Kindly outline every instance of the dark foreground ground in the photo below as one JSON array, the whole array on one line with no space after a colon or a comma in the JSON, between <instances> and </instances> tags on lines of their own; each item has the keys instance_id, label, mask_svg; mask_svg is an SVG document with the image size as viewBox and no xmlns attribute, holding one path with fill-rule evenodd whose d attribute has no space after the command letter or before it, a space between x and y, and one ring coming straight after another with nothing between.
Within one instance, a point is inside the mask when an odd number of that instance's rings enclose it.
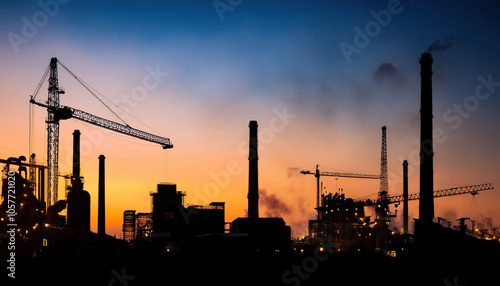
<instances>
[{"instance_id":1,"label":"dark foreground ground","mask_svg":"<svg viewBox=\"0 0 500 286\"><path fill-rule=\"evenodd\" d=\"M2 280L9 282L1 285L65 285L251 285L443 285L448 286L469 285L500 285L500 266L497 247L491 251L484 250L433 254L425 251L412 251L396 258L389 257L383 253L364 252L344 253L315 252L304 254L220 254L215 253L207 254L147 254L130 251L110 255L92 254L71 254L59 253L16 261L16 279L7 278L6 262L2 261Z\"/></svg>"}]
</instances>

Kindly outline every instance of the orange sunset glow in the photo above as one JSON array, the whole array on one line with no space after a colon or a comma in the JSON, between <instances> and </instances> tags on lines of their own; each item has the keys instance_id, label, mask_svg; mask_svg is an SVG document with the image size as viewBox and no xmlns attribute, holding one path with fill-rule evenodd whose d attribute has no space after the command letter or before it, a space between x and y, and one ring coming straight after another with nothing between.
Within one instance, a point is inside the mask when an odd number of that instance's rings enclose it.
<instances>
[{"instance_id":1,"label":"orange sunset glow","mask_svg":"<svg viewBox=\"0 0 500 286\"><path fill-rule=\"evenodd\" d=\"M50 277L53 281L92 285L154 285L158 281L182 281L188 286L220 280L240 285L318 285L326 280L345 285L397 284L442 285L482 285L496 273L488 263L500 254L500 56L500 40L495 33L500 25L500 5L494 1L320 1L172 0L168 1L25 0L0 2L0 162L3 184L0 208L0 265L10 278ZM33 183L42 177L24 172L31 154L36 154L37 171L46 167L43 196ZM58 165L57 198L51 198L49 178ZM103 192L99 156L105 155L105 204L98 204ZM409 162L407 177L403 171L403 161ZM402 196L408 185L409 199Z\"/></svg>"}]
</instances>

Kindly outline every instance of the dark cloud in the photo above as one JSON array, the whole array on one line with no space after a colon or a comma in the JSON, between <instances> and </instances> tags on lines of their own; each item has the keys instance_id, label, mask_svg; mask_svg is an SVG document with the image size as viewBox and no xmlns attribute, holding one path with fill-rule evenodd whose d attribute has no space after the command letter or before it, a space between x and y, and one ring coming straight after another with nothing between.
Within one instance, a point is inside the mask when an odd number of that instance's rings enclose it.
<instances>
[{"instance_id":1,"label":"dark cloud","mask_svg":"<svg viewBox=\"0 0 500 286\"><path fill-rule=\"evenodd\" d=\"M404 83L404 79L403 77L397 68L391 63L381 63L377 69L373 74L372 76L374 80L378 83L385 84L389 84L394 87L398 87L402 85Z\"/></svg>"},{"instance_id":2,"label":"dark cloud","mask_svg":"<svg viewBox=\"0 0 500 286\"><path fill-rule=\"evenodd\" d=\"M449 49L455 45L453 41L454 39L453 35L448 37L443 40L444 41L438 40L434 41L427 49L427 50L424 52L429 53L437 51L444 51Z\"/></svg>"}]
</instances>

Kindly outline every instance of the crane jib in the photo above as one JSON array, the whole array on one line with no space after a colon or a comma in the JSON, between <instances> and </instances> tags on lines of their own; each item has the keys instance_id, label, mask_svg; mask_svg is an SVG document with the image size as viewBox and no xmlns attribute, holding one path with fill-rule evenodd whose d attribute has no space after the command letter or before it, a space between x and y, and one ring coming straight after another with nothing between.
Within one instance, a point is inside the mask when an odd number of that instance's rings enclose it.
<instances>
[{"instance_id":1,"label":"crane jib","mask_svg":"<svg viewBox=\"0 0 500 286\"><path fill-rule=\"evenodd\" d=\"M102 118L96 116L77 109L71 108L67 108L72 110L72 117L79 120L101 127L105 128L131 136L144 140L148 141L162 145L163 149L173 148L173 146L169 139L146 132L115 122Z\"/></svg>"}]
</instances>

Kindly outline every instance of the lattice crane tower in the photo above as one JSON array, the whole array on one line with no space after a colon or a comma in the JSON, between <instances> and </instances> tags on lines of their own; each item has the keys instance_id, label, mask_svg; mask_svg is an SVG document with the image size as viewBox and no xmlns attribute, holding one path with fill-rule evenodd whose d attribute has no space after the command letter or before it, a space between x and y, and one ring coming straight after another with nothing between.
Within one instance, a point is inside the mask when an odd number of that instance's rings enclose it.
<instances>
[{"instance_id":1,"label":"lattice crane tower","mask_svg":"<svg viewBox=\"0 0 500 286\"><path fill-rule=\"evenodd\" d=\"M380 180L379 200L380 199L387 199L388 195L388 178L387 157L387 147L386 130L386 126L382 126L382 134L381 155Z\"/></svg>"}]
</instances>

